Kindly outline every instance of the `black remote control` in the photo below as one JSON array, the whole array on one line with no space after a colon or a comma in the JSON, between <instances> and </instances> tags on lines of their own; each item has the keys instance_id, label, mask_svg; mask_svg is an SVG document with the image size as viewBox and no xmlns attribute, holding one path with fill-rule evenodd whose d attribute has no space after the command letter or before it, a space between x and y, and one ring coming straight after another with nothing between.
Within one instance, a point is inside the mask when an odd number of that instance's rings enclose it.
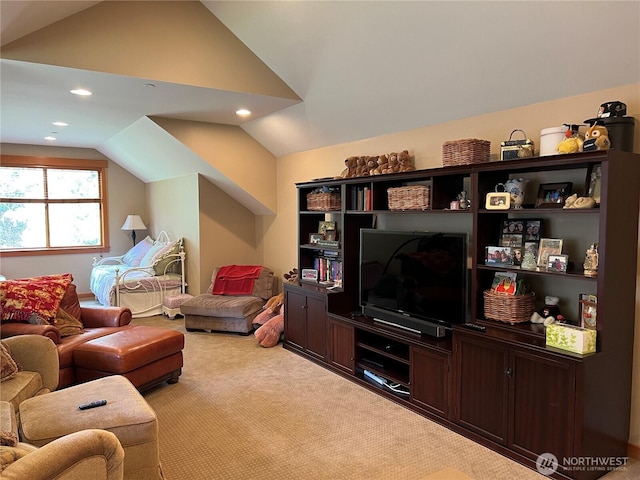
<instances>
[{"instance_id":1,"label":"black remote control","mask_svg":"<svg viewBox=\"0 0 640 480\"><path fill-rule=\"evenodd\" d=\"M465 326L463 327L470 329L482 332L484 332L486 331L486 327L473 323L466 323L462 325Z\"/></svg>"},{"instance_id":2,"label":"black remote control","mask_svg":"<svg viewBox=\"0 0 640 480\"><path fill-rule=\"evenodd\" d=\"M107 404L107 400L102 399L104 400L99 400L82 404L78 407L80 410L84 410L98 407L103 406Z\"/></svg>"}]
</instances>

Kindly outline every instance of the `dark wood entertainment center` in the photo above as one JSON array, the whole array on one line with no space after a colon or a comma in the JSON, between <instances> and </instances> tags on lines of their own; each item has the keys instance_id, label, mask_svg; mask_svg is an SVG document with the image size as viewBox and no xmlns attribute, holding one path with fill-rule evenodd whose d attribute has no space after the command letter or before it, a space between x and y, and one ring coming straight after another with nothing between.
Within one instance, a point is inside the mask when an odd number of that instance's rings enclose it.
<instances>
[{"instance_id":1,"label":"dark wood entertainment center","mask_svg":"<svg viewBox=\"0 0 640 480\"><path fill-rule=\"evenodd\" d=\"M299 207L298 224L298 269L312 269L320 256L341 269L342 287L331 289L314 282L285 283L285 347L534 470L540 454L551 453L558 459L558 470L551 477L589 479L602 477L608 469L588 464L594 460L626 458L630 419L640 183L640 155L612 150L422 170L406 173L297 183ZM457 325L444 338L430 337L387 326L353 312L359 312L359 229L372 227L401 230L455 231L469 234L470 321L487 328L482 332ZM528 322L513 324L485 319L483 293L491 284L496 270L518 272L536 293L536 309L543 307L545 294L559 296L562 313L570 321L577 321L579 294L597 295L597 353L581 355L545 346L545 326ZM498 245L502 222L507 219L543 219L543 238L562 238L570 263L566 273L485 265L485 246ZM587 209L539 208L533 206L540 183L573 182L573 192L585 196L590 172L595 166L601 167L601 199L598 207ZM521 177L530 180L523 209L493 210L485 209L485 195L507 180ZM424 211L389 211L387 189L412 185L429 185L431 208ZM320 220L336 222L337 245L310 243L310 234L317 232ZM308 195L322 188L340 200L325 211L307 209ZM583 275L584 254L591 243L599 243L599 269L595 279ZM364 369L404 386L408 394L395 393L366 378ZM450 203L462 190L469 192L470 209L449 211ZM357 191L370 191L370 210L357 203Z\"/></svg>"}]
</instances>

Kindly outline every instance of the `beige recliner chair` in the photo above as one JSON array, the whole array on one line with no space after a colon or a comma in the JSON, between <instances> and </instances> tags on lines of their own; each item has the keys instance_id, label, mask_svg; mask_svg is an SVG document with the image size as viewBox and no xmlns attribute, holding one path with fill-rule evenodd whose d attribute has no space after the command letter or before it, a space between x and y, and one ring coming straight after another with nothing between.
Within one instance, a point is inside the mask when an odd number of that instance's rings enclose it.
<instances>
[{"instance_id":1,"label":"beige recliner chair","mask_svg":"<svg viewBox=\"0 0 640 480\"><path fill-rule=\"evenodd\" d=\"M266 301L274 295L274 278L273 271L266 267L244 266L233 265L214 268L211 279L211 283L206 294L198 295L185 301L179 308L184 317L185 327L188 331L201 330L232 332L247 335L253 331L253 320L262 310ZM248 280L251 286L250 291L238 294L233 287L227 290L216 283L220 280L219 272L224 272L223 268L238 267L236 271L247 271ZM238 282L242 284L242 278L235 278ZM224 292L219 294L214 292Z\"/></svg>"},{"instance_id":2,"label":"beige recliner chair","mask_svg":"<svg viewBox=\"0 0 640 480\"><path fill-rule=\"evenodd\" d=\"M59 376L57 347L49 338L38 335L22 335L2 340L2 345L6 348L10 358L6 358L3 353L3 377L0 389L0 433L1 437L0 454L0 478L8 480L44 480L54 478L61 480L84 480L88 478L95 480L123 480L123 469L124 451L116 435L105 430L89 429L61 437L40 448L19 441L19 407L22 402L35 396L49 393L57 388ZM11 369L6 362L13 362L20 370Z\"/></svg>"}]
</instances>

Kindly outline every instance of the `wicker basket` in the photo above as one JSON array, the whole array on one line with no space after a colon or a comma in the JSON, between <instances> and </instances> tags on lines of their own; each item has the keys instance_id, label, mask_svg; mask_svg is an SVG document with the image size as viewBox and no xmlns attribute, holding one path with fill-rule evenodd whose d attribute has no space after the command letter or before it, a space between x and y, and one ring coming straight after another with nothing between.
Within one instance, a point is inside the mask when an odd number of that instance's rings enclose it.
<instances>
[{"instance_id":1,"label":"wicker basket","mask_svg":"<svg viewBox=\"0 0 640 480\"><path fill-rule=\"evenodd\" d=\"M486 318L512 324L526 322L530 320L531 316L535 310L535 293L531 293L520 295L511 295L499 294L489 290L484 290L484 314Z\"/></svg>"},{"instance_id":2,"label":"wicker basket","mask_svg":"<svg viewBox=\"0 0 640 480\"><path fill-rule=\"evenodd\" d=\"M339 192L314 192L307 194L306 198L307 202L307 210L316 211L333 211L341 209L341 201Z\"/></svg>"},{"instance_id":3,"label":"wicker basket","mask_svg":"<svg viewBox=\"0 0 640 480\"><path fill-rule=\"evenodd\" d=\"M477 139L460 139L462 140L448 141L442 144L442 157L444 166L452 166L474 164L484 163L490 161L490 141Z\"/></svg>"},{"instance_id":4,"label":"wicker basket","mask_svg":"<svg viewBox=\"0 0 640 480\"><path fill-rule=\"evenodd\" d=\"M387 191L388 195L388 202L389 210L394 211L417 210L429 210L431 207L431 203L430 196L431 190L430 186L424 185L412 185L414 186L409 186L389 188Z\"/></svg>"}]
</instances>

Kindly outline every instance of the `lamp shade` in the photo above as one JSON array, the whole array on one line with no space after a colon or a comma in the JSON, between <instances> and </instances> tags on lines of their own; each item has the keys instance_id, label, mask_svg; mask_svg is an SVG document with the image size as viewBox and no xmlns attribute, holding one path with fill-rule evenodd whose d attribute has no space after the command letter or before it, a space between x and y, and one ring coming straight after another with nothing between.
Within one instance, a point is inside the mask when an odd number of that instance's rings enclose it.
<instances>
[{"instance_id":1,"label":"lamp shade","mask_svg":"<svg viewBox=\"0 0 640 480\"><path fill-rule=\"evenodd\" d=\"M146 227L142 220L140 216L135 214L131 214L127 216L127 217L121 229L126 231L141 230L146 230Z\"/></svg>"}]
</instances>

